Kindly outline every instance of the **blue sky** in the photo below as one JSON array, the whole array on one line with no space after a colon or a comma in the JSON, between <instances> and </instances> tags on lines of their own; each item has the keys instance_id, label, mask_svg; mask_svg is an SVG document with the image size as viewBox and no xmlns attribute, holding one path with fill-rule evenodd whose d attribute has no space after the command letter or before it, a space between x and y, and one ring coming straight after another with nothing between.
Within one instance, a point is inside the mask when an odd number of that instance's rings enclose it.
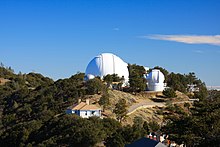
<instances>
[{"instance_id":1,"label":"blue sky","mask_svg":"<svg viewBox=\"0 0 220 147\"><path fill-rule=\"evenodd\" d=\"M50 77L54 79L65 78L69 77L79 71L84 72L89 61L95 56L104 52L110 52L116 54L128 63L134 63L150 67L161 66L172 72L186 73L195 72L198 77L208 85L220 85L220 18L220 0L18 0L0 0L0 62L7 66L11 66L17 72L27 73L34 71Z\"/></svg>"}]
</instances>

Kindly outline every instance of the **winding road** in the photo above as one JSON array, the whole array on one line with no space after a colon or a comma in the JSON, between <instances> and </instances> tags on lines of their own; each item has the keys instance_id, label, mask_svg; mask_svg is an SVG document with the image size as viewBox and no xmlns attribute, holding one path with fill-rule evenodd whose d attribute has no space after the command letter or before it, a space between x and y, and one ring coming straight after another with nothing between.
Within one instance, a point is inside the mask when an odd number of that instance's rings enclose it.
<instances>
[{"instance_id":1,"label":"winding road","mask_svg":"<svg viewBox=\"0 0 220 147\"><path fill-rule=\"evenodd\" d=\"M138 103L133 105L128 108L128 112L127 115L129 115L136 111L140 109L147 108L151 108L156 106L159 107L165 107L165 102L155 102L151 101L153 102L146 101L142 101ZM192 101L183 101L179 102L173 102L172 104L188 103L192 103Z\"/></svg>"}]
</instances>

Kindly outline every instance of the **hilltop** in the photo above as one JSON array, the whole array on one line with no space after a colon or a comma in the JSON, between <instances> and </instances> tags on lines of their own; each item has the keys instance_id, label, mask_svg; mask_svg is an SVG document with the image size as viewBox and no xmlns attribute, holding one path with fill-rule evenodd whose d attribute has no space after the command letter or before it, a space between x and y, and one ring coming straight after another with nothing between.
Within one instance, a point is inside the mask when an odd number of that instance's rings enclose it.
<instances>
[{"instance_id":1,"label":"hilltop","mask_svg":"<svg viewBox=\"0 0 220 147\"><path fill-rule=\"evenodd\" d=\"M141 91L137 88L127 90L136 90L123 92L122 89L117 90L109 89L105 83L98 78L84 82L84 73L78 73L68 78L55 81L38 73L16 74L9 68L0 67L0 77L5 83L0 85L0 144L4 146L94 146L98 143L103 145L103 140L105 146L123 146L134 141L150 132L155 132L160 131L170 134L170 138L180 143L184 141L189 145L194 138L188 137L187 133L201 138L201 134L205 141L197 140L197 144L209 143L210 138L204 135L210 133L214 139L219 140L215 135L218 128L219 119L218 115L219 107L219 92L211 91L208 96L203 86L200 81L196 81L199 86L199 91L187 93L185 87L187 83L181 80L187 80L187 76L173 73L168 75L168 82L175 91L175 98L167 97L161 93L156 93ZM109 102L105 107L102 119L94 117L87 119L81 118L75 115L65 115L66 108L76 103L79 98L84 100L89 98L94 105L99 105L102 97L109 98ZM126 113L121 120L117 120L117 115L114 111L120 100L125 100L127 109ZM198 98L200 102L189 103L189 98ZM200 124L199 129L196 124ZM208 126L213 125L213 129ZM207 121L202 120L206 117Z\"/></svg>"}]
</instances>

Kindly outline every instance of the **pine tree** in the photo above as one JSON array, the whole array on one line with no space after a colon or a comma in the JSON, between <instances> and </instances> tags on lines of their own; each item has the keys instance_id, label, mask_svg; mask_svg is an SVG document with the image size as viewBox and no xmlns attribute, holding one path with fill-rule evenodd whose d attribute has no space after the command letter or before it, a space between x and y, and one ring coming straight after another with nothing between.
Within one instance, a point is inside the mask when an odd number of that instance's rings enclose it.
<instances>
[{"instance_id":1,"label":"pine tree","mask_svg":"<svg viewBox=\"0 0 220 147\"><path fill-rule=\"evenodd\" d=\"M126 100L124 99L120 99L118 103L116 105L114 110L112 111L116 114L116 118L120 121L126 116L127 112L126 106L127 108Z\"/></svg>"}]
</instances>

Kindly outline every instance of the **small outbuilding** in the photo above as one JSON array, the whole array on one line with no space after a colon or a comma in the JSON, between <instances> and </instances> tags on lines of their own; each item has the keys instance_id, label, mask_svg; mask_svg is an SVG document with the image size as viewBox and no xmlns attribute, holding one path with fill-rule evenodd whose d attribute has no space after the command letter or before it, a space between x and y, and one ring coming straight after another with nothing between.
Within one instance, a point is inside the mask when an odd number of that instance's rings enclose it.
<instances>
[{"instance_id":1,"label":"small outbuilding","mask_svg":"<svg viewBox=\"0 0 220 147\"><path fill-rule=\"evenodd\" d=\"M165 78L163 73L158 69L154 69L146 76L147 82L147 87L149 91L163 91L165 87L165 83L164 82Z\"/></svg>"},{"instance_id":2,"label":"small outbuilding","mask_svg":"<svg viewBox=\"0 0 220 147\"><path fill-rule=\"evenodd\" d=\"M101 108L96 106L97 105L89 104L89 99L87 99L86 102L83 102L79 101L78 104L76 104L67 108L66 113L67 114L75 114L83 118L90 118L88 117L94 116L101 117Z\"/></svg>"}]
</instances>

